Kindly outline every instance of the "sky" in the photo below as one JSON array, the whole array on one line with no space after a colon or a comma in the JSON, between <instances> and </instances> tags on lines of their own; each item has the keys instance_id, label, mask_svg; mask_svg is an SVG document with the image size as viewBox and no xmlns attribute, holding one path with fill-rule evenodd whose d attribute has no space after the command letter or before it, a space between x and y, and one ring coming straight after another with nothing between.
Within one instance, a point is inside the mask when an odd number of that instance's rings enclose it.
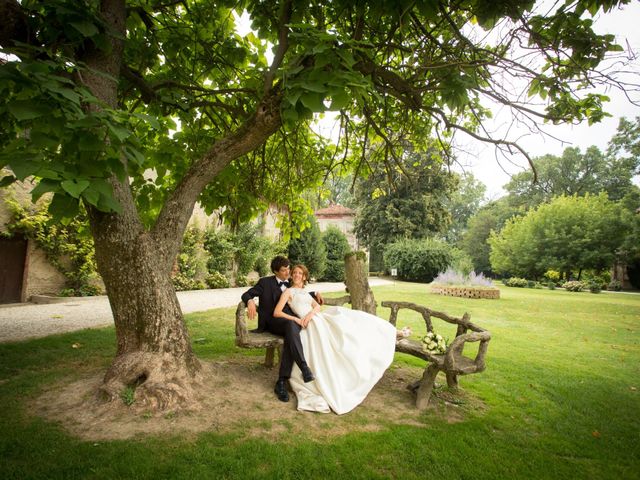
<instances>
[{"instance_id":1,"label":"sky","mask_svg":"<svg viewBox=\"0 0 640 480\"><path fill-rule=\"evenodd\" d=\"M552 136L531 135L524 131L513 131L510 138L519 138L519 142L532 158L547 154L560 155L566 147L579 147L583 152L590 146L594 145L605 151L608 142L616 132L620 117L631 119L640 116L640 107L629 102L622 92L617 89L606 92L598 91L612 98L603 108L612 115L601 122L590 126L585 122L579 125L548 125L542 128ZM505 193L501 187L509 181L511 175L529 168L526 159L521 155L511 157L509 161L502 158L498 161L493 147L474 140L460 141L460 145L465 153L459 153L458 158L462 166L456 166L457 171L469 171L487 186L487 198L492 199L497 198ZM640 74L640 2L636 1L622 9L598 17L593 24L596 33L603 34L607 33L615 35L617 43L627 49L627 44L635 53L636 57L634 61L635 72ZM509 119L501 119L501 115L510 115L505 111L493 111L497 126L501 120L505 124ZM635 101L640 104L640 94L635 93ZM458 139L463 140L461 135Z\"/></svg>"}]
</instances>

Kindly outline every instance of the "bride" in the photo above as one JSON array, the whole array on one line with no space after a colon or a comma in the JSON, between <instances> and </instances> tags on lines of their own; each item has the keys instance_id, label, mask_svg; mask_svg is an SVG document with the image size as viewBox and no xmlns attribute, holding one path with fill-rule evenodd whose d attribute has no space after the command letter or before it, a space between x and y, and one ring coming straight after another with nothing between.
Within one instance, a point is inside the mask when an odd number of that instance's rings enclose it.
<instances>
[{"instance_id":1,"label":"bride","mask_svg":"<svg viewBox=\"0 0 640 480\"><path fill-rule=\"evenodd\" d=\"M305 384L299 367L294 366L290 380L290 384L298 399L298 410L325 412L332 410L338 414L347 413L360 404L393 361L396 336L396 328L385 320L365 312L338 307L331 307L321 313L317 302L303 289L310 275L304 265L296 265L291 272L292 286L283 293L274 311L274 317L286 318L302 326L301 339L307 362L316 380ZM283 311L286 303L297 316L289 315Z\"/></svg>"}]
</instances>

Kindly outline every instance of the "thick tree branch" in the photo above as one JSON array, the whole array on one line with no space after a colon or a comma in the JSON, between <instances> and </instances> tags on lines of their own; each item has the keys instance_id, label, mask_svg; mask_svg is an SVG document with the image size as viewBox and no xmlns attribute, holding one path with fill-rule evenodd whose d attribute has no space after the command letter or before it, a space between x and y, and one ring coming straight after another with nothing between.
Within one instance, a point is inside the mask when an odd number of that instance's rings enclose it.
<instances>
[{"instance_id":1,"label":"thick tree branch","mask_svg":"<svg viewBox=\"0 0 640 480\"><path fill-rule=\"evenodd\" d=\"M277 87L258 105L253 116L234 132L216 142L205 155L191 166L167 200L151 232L165 261L165 268L170 269L181 245L183 233L198 197L207 184L211 182L216 175L233 160L252 151L266 141L281 126L280 107L283 92Z\"/></svg>"}]
</instances>

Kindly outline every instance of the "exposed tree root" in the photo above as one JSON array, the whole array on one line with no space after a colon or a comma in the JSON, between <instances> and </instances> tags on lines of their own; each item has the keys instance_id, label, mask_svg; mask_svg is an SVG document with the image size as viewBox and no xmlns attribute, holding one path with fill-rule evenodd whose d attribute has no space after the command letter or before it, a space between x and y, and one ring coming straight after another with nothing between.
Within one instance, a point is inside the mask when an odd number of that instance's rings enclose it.
<instances>
[{"instance_id":1,"label":"exposed tree root","mask_svg":"<svg viewBox=\"0 0 640 480\"><path fill-rule=\"evenodd\" d=\"M191 409L198 407L197 392L203 381L202 368L199 361L195 360L196 364L190 368L185 364L184 360L167 353L139 352L134 352L116 357L105 376L104 383L98 388L98 397L108 402L120 400L127 389L133 390L133 401L146 409L162 411L166 410Z\"/></svg>"}]
</instances>

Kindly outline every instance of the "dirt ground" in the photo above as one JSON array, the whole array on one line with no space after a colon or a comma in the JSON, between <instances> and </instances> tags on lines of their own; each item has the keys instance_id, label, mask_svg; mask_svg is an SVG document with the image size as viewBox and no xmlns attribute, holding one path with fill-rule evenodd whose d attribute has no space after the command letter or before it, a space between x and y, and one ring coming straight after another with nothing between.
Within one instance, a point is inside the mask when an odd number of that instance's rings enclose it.
<instances>
[{"instance_id":1,"label":"dirt ground","mask_svg":"<svg viewBox=\"0 0 640 480\"><path fill-rule=\"evenodd\" d=\"M297 411L294 394L288 403L279 402L273 392L276 371L264 367L256 357L244 357L225 361L205 362L207 380L199 392L200 402L199 408L188 411L154 413L134 403L130 407L119 401L106 404L97 402L95 392L102 378L102 371L81 379L52 385L30 404L31 410L37 415L60 424L73 435L91 441L137 438L146 436L193 435L203 432L232 433L281 441L283 433L306 436L317 439L332 437L356 431L376 431L392 424L410 425L428 428L431 418L442 418L451 423L463 421L468 412L482 410L485 406L461 390L454 395L445 388L437 388L428 410L420 411L415 408L413 394L406 388L407 384L420 378L423 371L417 368L391 366L363 403L345 415L327 414Z\"/></svg>"}]
</instances>

